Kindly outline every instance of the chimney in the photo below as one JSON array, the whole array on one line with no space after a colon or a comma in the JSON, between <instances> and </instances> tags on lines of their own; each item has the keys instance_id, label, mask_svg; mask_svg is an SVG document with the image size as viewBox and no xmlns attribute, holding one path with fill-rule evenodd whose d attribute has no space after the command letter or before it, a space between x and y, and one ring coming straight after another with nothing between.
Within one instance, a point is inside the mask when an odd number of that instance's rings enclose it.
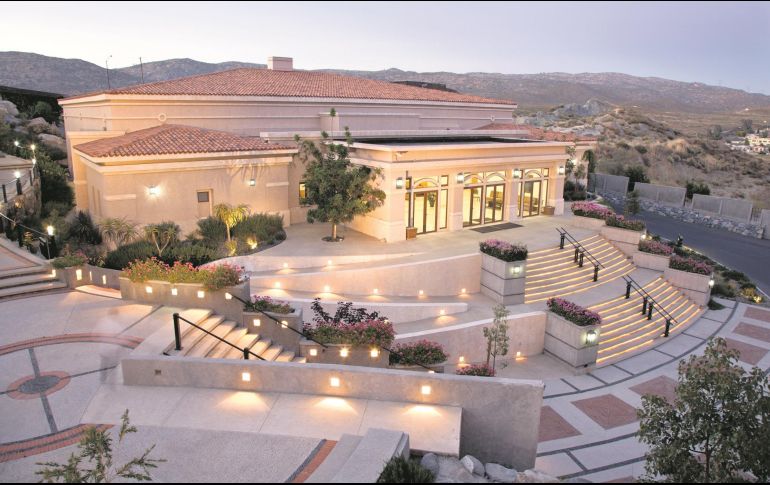
<instances>
[{"instance_id":1,"label":"chimney","mask_svg":"<svg viewBox=\"0 0 770 485\"><path fill-rule=\"evenodd\" d=\"M272 56L268 58L267 68L270 70L283 71L293 71L293 58L289 57L278 57Z\"/></svg>"}]
</instances>

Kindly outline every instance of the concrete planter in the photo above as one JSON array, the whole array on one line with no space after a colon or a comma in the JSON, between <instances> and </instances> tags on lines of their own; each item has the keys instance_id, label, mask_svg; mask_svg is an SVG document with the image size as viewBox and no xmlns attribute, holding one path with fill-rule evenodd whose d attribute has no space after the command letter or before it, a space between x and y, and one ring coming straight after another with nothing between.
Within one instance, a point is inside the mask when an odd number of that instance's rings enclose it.
<instances>
[{"instance_id":1,"label":"concrete planter","mask_svg":"<svg viewBox=\"0 0 770 485\"><path fill-rule=\"evenodd\" d=\"M217 314L240 324L243 322L243 303L234 298L227 299L228 293L248 302L250 289L247 281L232 287L215 291L207 291L203 284L174 284L163 281L150 281L138 283L131 282L127 277L120 277L120 290L123 299L129 299L144 303L158 304L184 308L198 308L211 309Z\"/></svg>"},{"instance_id":2,"label":"concrete planter","mask_svg":"<svg viewBox=\"0 0 770 485\"><path fill-rule=\"evenodd\" d=\"M545 351L553 355L571 366L577 374L583 374L595 367L598 351L600 325L586 326L579 326L548 310L546 320ZM588 342L588 336L590 332L594 332L596 337L592 344Z\"/></svg>"},{"instance_id":3,"label":"concrete planter","mask_svg":"<svg viewBox=\"0 0 770 485\"><path fill-rule=\"evenodd\" d=\"M524 294L526 279L526 261L507 262L486 254L482 253L481 292L498 303L509 305L524 303Z\"/></svg>"},{"instance_id":4,"label":"concrete planter","mask_svg":"<svg viewBox=\"0 0 770 485\"><path fill-rule=\"evenodd\" d=\"M664 278L669 281L672 285L676 287L696 303L701 306L705 306L711 298L711 288L709 284L712 277L709 275L703 275L670 268L664 269Z\"/></svg>"},{"instance_id":5,"label":"concrete planter","mask_svg":"<svg viewBox=\"0 0 770 485\"><path fill-rule=\"evenodd\" d=\"M107 288L120 289L119 277L120 279L120 271L97 267L86 264L82 266L60 269L56 269L56 276L62 281L71 289L86 285L94 285Z\"/></svg>"},{"instance_id":6,"label":"concrete planter","mask_svg":"<svg viewBox=\"0 0 770 485\"><path fill-rule=\"evenodd\" d=\"M314 342L307 340L300 341L300 355L306 358L308 363L324 364L345 365L367 367L385 368L389 367L389 352L385 350L369 346L356 346L337 344L326 344L325 348ZM372 352L373 348L377 350L377 355L373 357ZM347 349L347 356L342 355L343 349Z\"/></svg>"},{"instance_id":7,"label":"concrete planter","mask_svg":"<svg viewBox=\"0 0 770 485\"><path fill-rule=\"evenodd\" d=\"M605 226L601 228L600 234L604 237L625 254L633 257L634 253L638 251L638 246L642 235L646 231L636 231L614 227Z\"/></svg>"},{"instance_id":8,"label":"concrete planter","mask_svg":"<svg viewBox=\"0 0 770 485\"><path fill-rule=\"evenodd\" d=\"M575 216L569 221L572 226L586 229L599 230L606 225L604 219L598 219L589 217L581 216Z\"/></svg>"},{"instance_id":9,"label":"concrete planter","mask_svg":"<svg viewBox=\"0 0 770 485\"><path fill-rule=\"evenodd\" d=\"M243 326L247 329L248 333L258 334L261 339L267 339L276 344L280 345L285 349L298 352L300 346L300 342L304 338L299 334L288 329L290 328L301 332L303 326L302 313L302 309L295 309L292 313L286 314L282 314L270 312L265 312L268 316L272 317L280 323L270 319L260 312L243 311Z\"/></svg>"},{"instance_id":10,"label":"concrete planter","mask_svg":"<svg viewBox=\"0 0 770 485\"><path fill-rule=\"evenodd\" d=\"M670 260L670 256L665 256L639 251L638 251L633 254L633 262L638 267L663 272L669 267Z\"/></svg>"},{"instance_id":11,"label":"concrete planter","mask_svg":"<svg viewBox=\"0 0 770 485\"><path fill-rule=\"evenodd\" d=\"M430 365L423 367L415 365L394 365L390 366L391 369L398 370L403 370L417 372L427 372L432 371L435 373L444 373L445 371L446 362L434 365ZM424 368L428 366L428 369Z\"/></svg>"}]
</instances>

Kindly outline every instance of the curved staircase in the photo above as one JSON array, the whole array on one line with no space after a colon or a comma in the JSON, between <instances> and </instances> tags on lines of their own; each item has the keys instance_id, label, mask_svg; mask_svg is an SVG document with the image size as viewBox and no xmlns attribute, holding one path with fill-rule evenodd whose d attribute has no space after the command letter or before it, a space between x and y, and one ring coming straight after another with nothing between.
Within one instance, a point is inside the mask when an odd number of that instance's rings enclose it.
<instances>
[{"instance_id":1,"label":"curved staircase","mask_svg":"<svg viewBox=\"0 0 770 485\"><path fill-rule=\"evenodd\" d=\"M633 291L630 299L626 299L625 295L588 307L599 314L602 318L597 365L608 365L619 360L624 359L648 349L658 343L665 331L666 319L660 312L654 311L652 318L648 320L648 315L642 313L643 297ZM703 309L660 276L642 288L675 319L670 329L670 334L682 330L702 314Z\"/></svg>"},{"instance_id":2,"label":"curved staircase","mask_svg":"<svg viewBox=\"0 0 770 485\"><path fill-rule=\"evenodd\" d=\"M578 242L605 267L600 269L599 282L594 282L594 265L586 258L582 269L574 260L574 250L569 244L563 249L556 248L537 251L530 254L527 260L527 278L525 290L525 303L534 303L544 301L552 297L560 297L589 290L602 284L615 280L631 273L636 268L626 255L601 236L597 235Z\"/></svg>"}]
</instances>

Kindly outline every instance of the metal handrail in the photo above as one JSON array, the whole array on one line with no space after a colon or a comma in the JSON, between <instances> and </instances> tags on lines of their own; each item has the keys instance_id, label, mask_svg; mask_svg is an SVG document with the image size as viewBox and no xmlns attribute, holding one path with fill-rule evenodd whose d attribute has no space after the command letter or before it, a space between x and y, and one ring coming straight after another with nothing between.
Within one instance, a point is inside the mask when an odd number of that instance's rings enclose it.
<instances>
[{"instance_id":1,"label":"metal handrail","mask_svg":"<svg viewBox=\"0 0 770 485\"><path fill-rule=\"evenodd\" d=\"M622 277L627 284L626 295L626 299L630 299L630 290L632 288L643 297L643 306L642 313L646 313L648 316L648 320L652 320L652 314L653 308L666 319L666 324L664 333L664 337L668 337L672 323L677 325L680 323L640 285L631 277L627 275Z\"/></svg>"},{"instance_id":2,"label":"metal handrail","mask_svg":"<svg viewBox=\"0 0 770 485\"><path fill-rule=\"evenodd\" d=\"M249 354L260 360L265 361L265 359L251 351L250 347L241 348L230 342L218 336L196 324L180 316L179 313L174 313L173 316L175 339L175 351L182 351L181 339L181 335L179 322L183 321L187 323L233 348L241 351L245 360L249 360Z\"/></svg>"},{"instance_id":3,"label":"metal handrail","mask_svg":"<svg viewBox=\"0 0 770 485\"><path fill-rule=\"evenodd\" d=\"M310 340L321 346L325 349L328 349L328 346L308 336L303 332L299 331L288 325L284 325L283 323L272 316L261 310L255 308L253 310L265 316L270 319L273 323L291 331L301 336L306 339ZM236 295L231 294L232 298L237 300L244 304L244 308L251 303L244 300Z\"/></svg>"},{"instance_id":4,"label":"metal handrail","mask_svg":"<svg viewBox=\"0 0 770 485\"><path fill-rule=\"evenodd\" d=\"M567 231L562 227L556 229L560 234L560 235L565 237L576 249L580 249L583 253L587 255L589 259L593 264L602 268L606 267L596 258L578 241Z\"/></svg>"},{"instance_id":5,"label":"metal handrail","mask_svg":"<svg viewBox=\"0 0 770 485\"><path fill-rule=\"evenodd\" d=\"M14 226L20 227L25 229L30 232L42 237L47 238L52 237L47 234L19 223L8 217L0 211L0 217L14 224Z\"/></svg>"}]
</instances>

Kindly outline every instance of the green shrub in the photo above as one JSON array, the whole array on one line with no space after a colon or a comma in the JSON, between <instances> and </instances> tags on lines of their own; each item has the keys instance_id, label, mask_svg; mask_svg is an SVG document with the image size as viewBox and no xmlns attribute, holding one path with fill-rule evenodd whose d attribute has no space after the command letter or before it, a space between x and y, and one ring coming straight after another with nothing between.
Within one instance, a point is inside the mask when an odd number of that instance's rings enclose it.
<instances>
[{"instance_id":1,"label":"green shrub","mask_svg":"<svg viewBox=\"0 0 770 485\"><path fill-rule=\"evenodd\" d=\"M709 195L711 194L710 187L705 183L697 182L693 181L688 181L686 185L686 198L692 199L694 194Z\"/></svg>"},{"instance_id":2,"label":"green shrub","mask_svg":"<svg viewBox=\"0 0 770 485\"><path fill-rule=\"evenodd\" d=\"M242 241L249 243L249 241L259 244L272 244L278 237L279 233L284 233L283 237L285 240L285 234L283 230L283 217L280 215L261 213L248 216L233 227L233 236Z\"/></svg>"},{"instance_id":3,"label":"green shrub","mask_svg":"<svg viewBox=\"0 0 770 485\"><path fill-rule=\"evenodd\" d=\"M102 238L101 233L94 222L89 213L82 211L77 211L67 222L66 240L80 244L84 244L97 245L102 243Z\"/></svg>"},{"instance_id":4,"label":"green shrub","mask_svg":"<svg viewBox=\"0 0 770 485\"><path fill-rule=\"evenodd\" d=\"M456 370L456 375L466 376L487 377L495 377L496 373L494 369L490 366L486 364L469 365L463 366Z\"/></svg>"},{"instance_id":5,"label":"green shrub","mask_svg":"<svg viewBox=\"0 0 770 485\"><path fill-rule=\"evenodd\" d=\"M122 270L128 266L132 262L136 260L143 260L152 257L156 252L154 245L147 241L142 240L122 246L108 253L105 259L104 267L116 270Z\"/></svg>"},{"instance_id":6,"label":"green shrub","mask_svg":"<svg viewBox=\"0 0 770 485\"><path fill-rule=\"evenodd\" d=\"M69 211L74 205L74 191L67 181L66 172L58 163L44 157L38 156L38 165L40 173L41 187L41 200L44 205L49 202L58 202L68 207L67 211L62 211L62 215Z\"/></svg>"},{"instance_id":7,"label":"green shrub","mask_svg":"<svg viewBox=\"0 0 770 485\"><path fill-rule=\"evenodd\" d=\"M218 259L218 255L216 250L201 244L180 243L174 246L164 254L162 260L169 264L172 264L177 261L185 263L190 263L197 267Z\"/></svg>"},{"instance_id":8,"label":"green shrub","mask_svg":"<svg viewBox=\"0 0 770 485\"><path fill-rule=\"evenodd\" d=\"M435 478L432 472L422 467L417 461L408 459L401 456L392 457L385 465L376 483L433 483Z\"/></svg>"},{"instance_id":9,"label":"green shrub","mask_svg":"<svg viewBox=\"0 0 770 485\"><path fill-rule=\"evenodd\" d=\"M418 365L427 366L440 364L444 362L448 359L448 355L440 344L422 339L421 341L404 344L397 344L392 350L390 354L390 365Z\"/></svg>"},{"instance_id":10,"label":"green shrub","mask_svg":"<svg viewBox=\"0 0 770 485\"><path fill-rule=\"evenodd\" d=\"M211 248L218 248L226 241L226 225L220 220L213 217L208 217L197 222L198 228L197 232L204 244Z\"/></svg>"},{"instance_id":11,"label":"green shrub","mask_svg":"<svg viewBox=\"0 0 770 485\"><path fill-rule=\"evenodd\" d=\"M55 201L49 201L45 203L44 202L41 213L44 218L56 215L60 217L66 217L72 209L72 205L65 202Z\"/></svg>"},{"instance_id":12,"label":"green shrub","mask_svg":"<svg viewBox=\"0 0 770 485\"><path fill-rule=\"evenodd\" d=\"M77 252L79 253L72 253L63 255L53 260L51 264L56 269L64 269L66 268L83 266L87 261L87 257L83 253Z\"/></svg>"}]
</instances>

